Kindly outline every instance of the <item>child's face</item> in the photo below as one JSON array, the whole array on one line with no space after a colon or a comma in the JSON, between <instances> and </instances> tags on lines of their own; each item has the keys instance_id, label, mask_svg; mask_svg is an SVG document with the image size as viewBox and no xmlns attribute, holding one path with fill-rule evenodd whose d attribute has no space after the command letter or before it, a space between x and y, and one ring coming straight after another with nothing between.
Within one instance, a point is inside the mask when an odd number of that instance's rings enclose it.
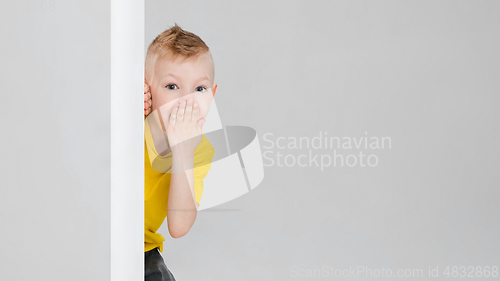
<instances>
[{"instance_id":1,"label":"child's face","mask_svg":"<svg viewBox=\"0 0 500 281\"><path fill-rule=\"evenodd\" d=\"M213 81L214 77L212 55L208 52L199 56L186 59L183 62L181 56L173 60L169 55L156 63L155 66L154 76L151 82L150 87L152 98L152 112L160 107L162 115L166 112L170 113L173 107L183 100L190 98L199 104L200 112L199 118L206 117L217 86Z\"/></svg>"}]
</instances>

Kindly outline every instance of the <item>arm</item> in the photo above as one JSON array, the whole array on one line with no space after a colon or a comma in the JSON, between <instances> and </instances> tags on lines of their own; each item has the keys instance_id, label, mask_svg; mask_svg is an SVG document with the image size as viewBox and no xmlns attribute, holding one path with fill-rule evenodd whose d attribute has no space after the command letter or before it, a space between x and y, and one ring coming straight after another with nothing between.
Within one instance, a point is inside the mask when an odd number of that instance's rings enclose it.
<instances>
[{"instance_id":1,"label":"arm","mask_svg":"<svg viewBox=\"0 0 500 281\"><path fill-rule=\"evenodd\" d=\"M199 118L199 109L198 104L189 98L180 102L177 106L173 108L166 123L168 140L172 153L172 165L170 187L168 198L167 217L168 230L173 238L179 238L188 233L196 218L198 205L196 201L194 189L194 180L193 161L195 148L199 145L202 139L202 126L205 122L204 118Z\"/></svg>"},{"instance_id":2,"label":"arm","mask_svg":"<svg viewBox=\"0 0 500 281\"><path fill-rule=\"evenodd\" d=\"M193 167L193 152L189 150L180 148L176 148L172 150L172 168L169 194L168 198L167 219L168 227L170 234L173 238L179 238L187 234L196 220L198 205L195 199Z\"/></svg>"}]
</instances>

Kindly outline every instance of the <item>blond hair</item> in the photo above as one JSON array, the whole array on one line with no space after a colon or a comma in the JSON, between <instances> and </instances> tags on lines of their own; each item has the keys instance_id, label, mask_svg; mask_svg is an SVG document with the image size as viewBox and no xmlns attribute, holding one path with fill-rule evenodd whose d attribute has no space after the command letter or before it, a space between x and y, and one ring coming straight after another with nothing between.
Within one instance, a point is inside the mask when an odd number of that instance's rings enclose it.
<instances>
[{"instance_id":1,"label":"blond hair","mask_svg":"<svg viewBox=\"0 0 500 281\"><path fill-rule=\"evenodd\" d=\"M155 63L168 55L174 58L181 57L185 59L193 57L209 52L209 48L201 38L193 33L184 30L176 24L172 27L164 31L155 38L149 46L147 51L145 63L145 77L148 84L150 83L154 74Z\"/></svg>"}]
</instances>

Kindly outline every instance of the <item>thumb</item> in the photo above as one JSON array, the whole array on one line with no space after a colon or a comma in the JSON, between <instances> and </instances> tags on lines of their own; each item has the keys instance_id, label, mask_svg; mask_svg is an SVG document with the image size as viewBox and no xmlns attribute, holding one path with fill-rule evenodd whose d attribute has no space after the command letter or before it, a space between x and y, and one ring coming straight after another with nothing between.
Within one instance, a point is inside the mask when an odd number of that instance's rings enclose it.
<instances>
[{"instance_id":1,"label":"thumb","mask_svg":"<svg viewBox=\"0 0 500 281\"><path fill-rule=\"evenodd\" d=\"M199 129L202 129L202 127L206 121L206 119L202 118L199 120L198 120L197 124Z\"/></svg>"}]
</instances>

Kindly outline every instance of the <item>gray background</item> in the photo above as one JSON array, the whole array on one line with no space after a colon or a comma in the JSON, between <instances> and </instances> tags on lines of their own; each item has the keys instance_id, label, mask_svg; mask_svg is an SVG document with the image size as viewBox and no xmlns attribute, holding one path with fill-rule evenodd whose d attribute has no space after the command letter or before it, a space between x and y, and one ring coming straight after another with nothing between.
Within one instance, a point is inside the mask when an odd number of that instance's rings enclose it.
<instances>
[{"instance_id":1,"label":"gray background","mask_svg":"<svg viewBox=\"0 0 500 281\"><path fill-rule=\"evenodd\" d=\"M0 67L1 91L3 100L0 104L2 139L0 149L1 164L0 191L0 218L1 228L0 251L0 280L110 280L110 3L106 1L4 1L0 10L2 63Z\"/></svg>"},{"instance_id":2,"label":"gray background","mask_svg":"<svg viewBox=\"0 0 500 281\"><path fill-rule=\"evenodd\" d=\"M380 161L376 167L329 167L322 171L315 167L266 167L264 182L251 192L218 208L226 211L201 211L191 231L179 240L166 236L163 258L178 280L289 280L334 279L330 277L293 277L293 270L357 267L424 269L439 267L441 279L446 266L500 266L498 189L499 149L496 145L499 135L499 2L492 1L256 1L246 2L146 1L146 47L155 36L175 23L201 36L212 49L216 65L217 103L224 124L255 127L264 147L263 135L314 138L321 131L339 137L387 136L392 138L392 149L376 151ZM5 2L0 12L2 25L1 108L2 120L0 221L2 225L0 280L9 280L85 280L109 280L109 196L110 192L109 123L109 2L56 1L54 11L36 11L33 2ZM285 154L301 155L308 150L279 150ZM312 152L330 155L331 149Z\"/></svg>"},{"instance_id":3,"label":"gray background","mask_svg":"<svg viewBox=\"0 0 500 281\"><path fill-rule=\"evenodd\" d=\"M500 30L500 3L493 1L247 1L146 1L146 48L156 35L176 23L204 39L213 52L218 86L216 101L224 125L242 125L256 128L263 150L295 155L308 154L308 149L290 150L264 149L270 145L261 138L271 132L274 137L316 137L321 130L331 136L359 137L363 136L392 137L392 148L366 153L375 153L379 159L377 167L329 167L322 171L316 167L266 167L264 179L260 186L244 196L218 207L227 211L201 211L190 233L180 239L167 238L163 255L167 265L179 280L289 280L334 279L330 277L300 278L293 275L298 270L320 269L324 266L342 269L359 266L390 269L423 269L424 277L428 276L428 267L439 267L439 277L443 279L446 266L499 266L499 150ZM312 153L333 154L330 149ZM358 153L342 150L336 153Z\"/></svg>"}]
</instances>

